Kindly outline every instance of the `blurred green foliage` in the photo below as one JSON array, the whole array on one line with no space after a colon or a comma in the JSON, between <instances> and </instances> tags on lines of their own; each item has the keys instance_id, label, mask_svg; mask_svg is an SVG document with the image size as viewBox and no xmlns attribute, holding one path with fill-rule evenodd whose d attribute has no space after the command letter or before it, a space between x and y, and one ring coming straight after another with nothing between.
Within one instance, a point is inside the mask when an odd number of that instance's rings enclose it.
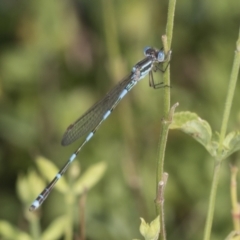
<instances>
[{"instance_id":1,"label":"blurred green foliage","mask_svg":"<svg viewBox=\"0 0 240 240\"><path fill-rule=\"evenodd\" d=\"M27 232L25 207L21 203L16 191L17 179L34 168L36 156L43 155L61 167L79 144L81 140L64 149L60 144L61 138L66 127L77 118L131 70L132 66L143 57L143 48L149 45L161 48L161 35L164 34L167 14L167 1L150 0L114 1L109 0L95 1L78 0L72 1L63 0L51 1L1 0L0 6L0 218ZM152 90L145 79L124 99L111 116L101 127L94 138L85 146L78 158L84 173L92 164L104 161L108 168L101 180L88 194L85 212L86 216L86 231L87 239L125 239L140 238L139 225L141 216L148 222L155 218L155 179L157 148L162 114L161 107L162 99L161 90ZM210 123L213 132L219 131L236 41L238 35L240 10L238 0L220 1L195 1L186 0L177 2L173 38L171 67L172 103L179 102L178 111L193 111ZM165 195L165 214L168 239L201 239L206 215L213 163L204 148L195 141L178 131L170 131L166 153L165 170L170 174ZM229 161L238 163L239 153L223 164L217 198L212 240L225 238L232 228L229 187L230 181ZM40 209L42 230L46 229L66 211L62 195L54 191ZM229 125L229 132L240 129L240 121L238 83ZM79 233L78 221L79 217L76 211L75 234ZM36 180L36 190L44 185ZM155 73L155 79L161 80L161 73Z\"/></svg>"}]
</instances>

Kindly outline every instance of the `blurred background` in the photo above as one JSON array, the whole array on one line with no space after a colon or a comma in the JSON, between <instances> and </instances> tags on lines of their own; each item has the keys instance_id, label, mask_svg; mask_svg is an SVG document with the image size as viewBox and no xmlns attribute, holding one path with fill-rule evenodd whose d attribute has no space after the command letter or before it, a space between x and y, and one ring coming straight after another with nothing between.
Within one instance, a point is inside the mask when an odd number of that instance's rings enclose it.
<instances>
[{"instance_id":1,"label":"blurred background","mask_svg":"<svg viewBox=\"0 0 240 240\"><path fill-rule=\"evenodd\" d=\"M22 231L29 232L29 224L26 218L26 205L21 201L16 189L19 176L26 176L30 171L37 170L35 162L38 155L46 157L60 168L81 143L81 139L69 146L63 148L60 143L65 129L86 111L93 104L100 99L119 81L131 71L133 65L143 58L143 48L147 46L162 47L161 37L165 32L168 1L145 0L134 0L130 1L114 0L91 1L83 0L34 1L18 0L0 0L0 7L0 219L8 222ZM102 161L106 163L107 169L100 181L88 192L85 209L86 233L87 239L126 239L141 238L139 231L140 216L150 223L155 217L155 184L157 151L162 115L162 89L154 90L149 87L148 77L139 83L123 100L108 119L102 125L94 137L82 150L77 158L77 167L84 173L91 165ZM194 111L202 118L209 122L214 133L220 129L226 94L240 22L240 9L239 0L196 1L185 0L177 1L172 45L171 74L171 101L181 103L176 111ZM168 239L202 239L208 201L213 165L213 161L202 146L186 135L178 131L170 131L166 150L165 171L170 173L165 195L165 214ZM217 197L212 239L224 239L232 228L230 196L229 192L230 176L229 163L239 164L239 153L235 155L223 164ZM39 218L42 231L66 211L62 195L55 189L37 213ZM239 105L240 99L238 82L228 130L232 131L240 128L240 116ZM79 217L76 213L74 232L76 237L79 233ZM161 72L154 73L155 81L162 81ZM29 199L30 203L37 196L33 195Z\"/></svg>"}]
</instances>

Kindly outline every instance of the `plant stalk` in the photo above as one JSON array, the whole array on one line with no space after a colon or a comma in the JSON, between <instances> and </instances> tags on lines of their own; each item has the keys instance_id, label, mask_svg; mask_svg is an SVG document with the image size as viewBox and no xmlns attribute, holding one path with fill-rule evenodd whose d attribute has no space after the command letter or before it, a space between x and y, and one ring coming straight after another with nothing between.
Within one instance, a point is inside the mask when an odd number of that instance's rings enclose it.
<instances>
[{"instance_id":1,"label":"plant stalk","mask_svg":"<svg viewBox=\"0 0 240 240\"><path fill-rule=\"evenodd\" d=\"M231 108L237 81L240 64L240 28L239 31L239 36L236 45L236 49L233 64L232 71L230 77L229 85L225 104L225 107L223 115L223 120L222 122L220 134L219 141L218 153L215 159L214 173L213 178L210 195L208 211L207 216L204 233L204 240L210 240L213 218L215 206L216 196L219 177L220 172L221 164L224 159L222 156L222 152L224 149L223 143L225 138Z\"/></svg>"},{"instance_id":2,"label":"plant stalk","mask_svg":"<svg viewBox=\"0 0 240 240\"><path fill-rule=\"evenodd\" d=\"M167 138L168 137L169 121L162 121L161 131L160 136L158 150L157 168L156 179L156 197L158 194L158 185L160 181L162 181L163 176L164 162ZM174 17L175 8L176 4L176 0L169 0L168 13L166 28L166 35L168 36L163 36L162 39L165 53L166 55L169 51L171 47L172 37L173 33ZM164 212L163 205L161 208L161 204L160 204L156 202L156 215L160 215L160 239L165 240L166 238L164 218ZM169 119L170 99L170 87L165 87L164 90L164 98L163 109L164 113L163 114L165 119ZM163 75L164 83L165 86L170 86L170 66L168 66L168 67ZM163 67L165 68L167 63L165 63Z\"/></svg>"}]
</instances>

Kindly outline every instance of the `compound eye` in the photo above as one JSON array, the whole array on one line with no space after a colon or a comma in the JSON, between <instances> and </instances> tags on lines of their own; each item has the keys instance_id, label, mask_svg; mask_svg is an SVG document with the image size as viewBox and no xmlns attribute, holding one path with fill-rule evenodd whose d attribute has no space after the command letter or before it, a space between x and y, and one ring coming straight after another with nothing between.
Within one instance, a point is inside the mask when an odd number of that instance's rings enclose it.
<instances>
[{"instance_id":1,"label":"compound eye","mask_svg":"<svg viewBox=\"0 0 240 240\"><path fill-rule=\"evenodd\" d=\"M157 54L157 59L159 62L163 62L165 59L165 55L163 51L159 51L158 56Z\"/></svg>"},{"instance_id":2,"label":"compound eye","mask_svg":"<svg viewBox=\"0 0 240 240\"><path fill-rule=\"evenodd\" d=\"M150 49L151 51L151 47L145 47L144 50L144 54L145 56L149 56L151 52Z\"/></svg>"}]
</instances>

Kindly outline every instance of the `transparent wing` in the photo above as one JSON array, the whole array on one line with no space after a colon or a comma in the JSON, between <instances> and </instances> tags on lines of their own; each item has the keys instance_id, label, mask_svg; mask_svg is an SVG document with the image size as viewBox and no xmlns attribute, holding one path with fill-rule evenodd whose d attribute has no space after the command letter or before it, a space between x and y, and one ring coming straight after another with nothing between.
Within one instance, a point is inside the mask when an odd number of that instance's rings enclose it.
<instances>
[{"instance_id":1,"label":"transparent wing","mask_svg":"<svg viewBox=\"0 0 240 240\"><path fill-rule=\"evenodd\" d=\"M62 139L62 145L68 145L70 144L87 133L93 130L100 122L103 118L104 114L109 110L110 110L119 97L122 91L132 79L130 78L134 75L131 73L130 75L126 77L107 93L105 97L96 103L84 114L72 124L68 127Z\"/></svg>"}]
</instances>

